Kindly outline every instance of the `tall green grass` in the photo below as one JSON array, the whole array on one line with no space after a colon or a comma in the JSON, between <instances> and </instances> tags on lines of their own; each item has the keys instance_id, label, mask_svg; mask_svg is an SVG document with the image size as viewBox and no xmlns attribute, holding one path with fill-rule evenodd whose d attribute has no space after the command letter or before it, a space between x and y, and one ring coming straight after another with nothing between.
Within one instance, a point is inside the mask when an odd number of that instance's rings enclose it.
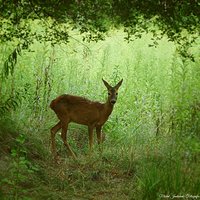
<instances>
[{"instance_id":1,"label":"tall green grass","mask_svg":"<svg viewBox=\"0 0 200 200\"><path fill-rule=\"evenodd\" d=\"M2 123L1 128L13 123L17 128L11 128L5 131L1 130L0 142L3 144L5 137L8 150L2 149L1 162L10 164L8 168L2 166L2 187L0 195L6 199L12 199L13 195L18 199L121 199L162 199L164 195L199 195L199 158L200 148L199 141L200 121L199 106L200 86L199 51L197 45L189 49L194 56L195 61L182 57L177 50L177 46L165 38L159 41L157 48L149 47L151 43L151 35L146 35L130 43L125 42L121 31L111 33L104 41L96 43L83 43L78 36L74 36L67 45L63 44L52 46L47 43L36 43L31 46L29 51L24 51L19 58L13 75L4 80L0 86L1 106L5 103L7 99L18 93L19 99L15 107L2 115L1 119ZM61 94L66 93L83 96L94 100L105 101L107 95L105 87L101 81L102 77L113 85L123 77L123 84L119 91L119 98L112 114L103 129L106 139L103 145L103 152L101 156L95 146L93 158L88 158L87 153L88 140L86 128L78 125L70 124L68 138L74 150L79 156L79 164L69 158L58 134L57 139L58 150L62 160L60 165L54 167L50 151L49 143L50 135L49 130L58 121L55 115L48 107L51 100ZM0 69L3 70L3 63L12 50L12 44L6 45L2 43ZM10 182L16 164L18 167L18 179L14 183ZM20 135L24 137L23 143L18 144ZM13 150L17 151L18 159L12 154ZM25 161L19 166L19 161L22 156ZM16 144L22 147L16 150ZM27 181L22 178L29 177ZM30 175L28 170L32 170Z\"/></svg>"}]
</instances>

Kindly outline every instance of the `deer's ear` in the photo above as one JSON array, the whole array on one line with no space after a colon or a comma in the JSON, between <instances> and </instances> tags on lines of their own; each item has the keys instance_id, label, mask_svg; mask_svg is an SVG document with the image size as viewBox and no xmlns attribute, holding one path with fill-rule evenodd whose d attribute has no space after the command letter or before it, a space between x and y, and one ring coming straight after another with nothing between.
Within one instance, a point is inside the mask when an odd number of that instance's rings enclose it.
<instances>
[{"instance_id":1,"label":"deer's ear","mask_svg":"<svg viewBox=\"0 0 200 200\"><path fill-rule=\"evenodd\" d=\"M104 84L108 90L112 88L102 77L102 80Z\"/></svg>"},{"instance_id":2,"label":"deer's ear","mask_svg":"<svg viewBox=\"0 0 200 200\"><path fill-rule=\"evenodd\" d=\"M118 84L114 87L117 91L121 85L123 81L123 79L120 79L122 80L118 82Z\"/></svg>"}]
</instances>

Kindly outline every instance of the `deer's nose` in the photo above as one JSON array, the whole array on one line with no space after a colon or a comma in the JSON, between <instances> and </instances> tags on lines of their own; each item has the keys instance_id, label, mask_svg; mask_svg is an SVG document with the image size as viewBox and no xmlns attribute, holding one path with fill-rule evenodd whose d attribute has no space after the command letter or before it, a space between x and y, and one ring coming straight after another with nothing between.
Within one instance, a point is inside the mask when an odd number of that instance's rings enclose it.
<instances>
[{"instance_id":1,"label":"deer's nose","mask_svg":"<svg viewBox=\"0 0 200 200\"><path fill-rule=\"evenodd\" d=\"M110 103L111 101L111 104L115 104L116 102L116 100L115 99L111 99Z\"/></svg>"}]
</instances>

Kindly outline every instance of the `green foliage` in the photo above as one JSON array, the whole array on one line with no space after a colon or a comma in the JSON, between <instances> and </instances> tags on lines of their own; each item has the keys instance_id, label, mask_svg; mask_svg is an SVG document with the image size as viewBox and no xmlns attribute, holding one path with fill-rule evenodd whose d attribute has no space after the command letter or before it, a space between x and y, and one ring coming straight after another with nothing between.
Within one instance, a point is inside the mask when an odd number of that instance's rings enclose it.
<instances>
[{"instance_id":1,"label":"green foliage","mask_svg":"<svg viewBox=\"0 0 200 200\"><path fill-rule=\"evenodd\" d=\"M4 79L8 77L10 75L8 74L13 75L14 71L14 66L16 65L17 61L17 57L20 53L20 49L19 46L7 57L9 58L5 61L3 70L2 75L2 79Z\"/></svg>"},{"instance_id":2,"label":"green foliage","mask_svg":"<svg viewBox=\"0 0 200 200\"><path fill-rule=\"evenodd\" d=\"M81 34L83 41L90 42L105 40L106 36L114 27L123 28L125 33L124 39L130 42L142 37L143 33L151 33L151 42L148 46L155 47L159 45L158 41L167 36L169 41L175 41L179 52L183 58L187 60L189 58L194 61L194 56L189 53L188 49L193 46L199 35L199 3L196 1L185 1L181 2L172 0L168 1L164 0L154 1L128 1L122 0L118 1L102 0L90 1L92 0L82 1L58 1L53 0L46 2L24 0L22 1L2 1L0 5L0 39L2 46L11 40L13 46L11 51L3 61L4 65L1 71L1 75L2 81L13 75L21 54L31 50L31 46L37 42L49 44L50 42L52 48L57 45L68 44L71 39L76 39L71 30L76 30L76 33ZM43 102L48 102L51 85L50 75L53 62L51 59L51 64L45 67L46 71L45 86L45 92L41 98L38 93L39 87L42 86L40 78L36 81L37 87L34 101L38 102L43 98ZM8 109L14 110L18 105L20 99L17 91L12 91L12 94L3 97L0 101L0 113L5 113ZM41 108L37 105L34 110L41 110ZM103 59L102 66L105 66ZM191 36L188 38L188 33Z\"/></svg>"},{"instance_id":3,"label":"green foliage","mask_svg":"<svg viewBox=\"0 0 200 200\"><path fill-rule=\"evenodd\" d=\"M84 40L93 41L97 41L103 39L106 32L112 28L122 26L127 34L126 39L130 40L132 35L137 37L141 37L141 33L146 32L152 32L157 39L160 37L156 30L153 26L159 27L162 33L161 35L167 34L170 39L175 40L182 40L181 35L182 30L186 29L190 33L194 33L198 31L199 25L199 5L198 1L184 1L168 0L141 1L135 0L130 1L124 0L117 1L105 0L91 0L83 1L79 0L75 1L60 1L56 0L44 1L31 1L27 0L15 1L2 1L0 8L0 27L2 27L1 36L1 41L8 41L16 38L33 43L34 39L41 41L49 41L54 44L56 43L68 41L68 33L71 28L76 29L82 34ZM37 31L31 31L30 22L36 21L40 19L40 23L45 27L45 35L41 34ZM71 24L65 29L62 28L64 23Z\"/></svg>"},{"instance_id":4,"label":"green foliage","mask_svg":"<svg viewBox=\"0 0 200 200\"><path fill-rule=\"evenodd\" d=\"M10 112L14 110L15 111L22 103L22 101L27 97L25 96L27 92L26 90L27 86L24 86L23 90L21 91L17 91L12 95L11 96L4 100L5 97L2 98L2 101L0 101L1 105L0 103L0 113L2 116L9 113Z\"/></svg>"},{"instance_id":5,"label":"green foliage","mask_svg":"<svg viewBox=\"0 0 200 200\"><path fill-rule=\"evenodd\" d=\"M16 139L15 142L16 142L15 146L11 149L11 163L7 173L9 173L9 177L6 177L2 179L0 183L1 183L2 187L6 187L10 189L7 195L14 199L21 199L22 196L27 193L27 192L26 188L22 189L19 185L26 182L30 174L36 172L34 171L39 170L34 166L32 164L27 158L27 150L24 146L25 142L26 139L24 134L20 134Z\"/></svg>"}]
</instances>

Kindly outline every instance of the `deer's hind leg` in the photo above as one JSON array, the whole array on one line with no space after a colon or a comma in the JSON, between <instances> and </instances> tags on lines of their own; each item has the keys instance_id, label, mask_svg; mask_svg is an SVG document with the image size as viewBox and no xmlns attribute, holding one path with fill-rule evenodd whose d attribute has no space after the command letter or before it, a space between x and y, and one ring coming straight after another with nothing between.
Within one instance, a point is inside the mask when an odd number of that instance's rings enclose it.
<instances>
[{"instance_id":1,"label":"deer's hind leg","mask_svg":"<svg viewBox=\"0 0 200 200\"><path fill-rule=\"evenodd\" d=\"M62 128L61 137L63 141L64 144L72 157L75 159L78 158L76 156L72 150L68 142L67 141L67 131L69 122L64 122L66 123L62 122Z\"/></svg>"},{"instance_id":2,"label":"deer's hind leg","mask_svg":"<svg viewBox=\"0 0 200 200\"><path fill-rule=\"evenodd\" d=\"M56 160L57 156L56 150L55 137L56 133L61 129L61 122L59 121L51 130L51 150L54 157Z\"/></svg>"}]
</instances>

